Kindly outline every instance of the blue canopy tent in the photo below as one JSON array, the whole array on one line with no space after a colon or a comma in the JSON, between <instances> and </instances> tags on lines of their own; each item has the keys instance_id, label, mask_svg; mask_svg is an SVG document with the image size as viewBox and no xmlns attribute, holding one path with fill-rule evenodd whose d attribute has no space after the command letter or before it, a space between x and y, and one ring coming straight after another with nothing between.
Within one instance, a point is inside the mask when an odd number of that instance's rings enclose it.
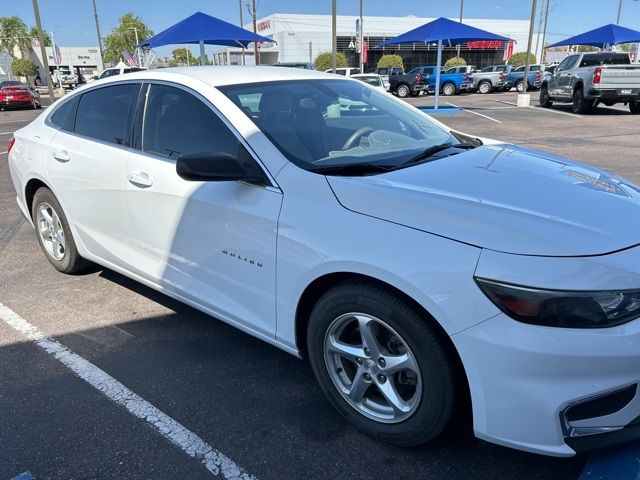
<instances>
[{"instance_id":1,"label":"blue canopy tent","mask_svg":"<svg viewBox=\"0 0 640 480\"><path fill-rule=\"evenodd\" d=\"M604 49L612 47L610 46L627 43L635 43L640 42L640 32L613 24L609 24L602 27L592 30L545 47L550 48L563 46L580 45L585 45L597 47Z\"/></svg>"},{"instance_id":2,"label":"blue canopy tent","mask_svg":"<svg viewBox=\"0 0 640 480\"><path fill-rule=\"evenodd\" d=\"M379 44L376 48L387 46L402 44L423 43L438 43L437 59L435 110L439 108L440 82L440 73L442 61L442 54L443 42L451 46L471 41L485 40L490 41L501 41L510 42L509 38L501 36L461 23L442 17L398 36L385 41Z\"/></svg>"},{"instance_id":3,"label":"blue canopy tent","mask_svg":"<svg viewBox=\"0 0 640 480\"><path fill-rule=\"evenodd\" d=\"M231 46L246 48L251 42L272 42L274 41L219 19L200 12L196 13L139 44L140 48L146 46L150 48L167 45L178 44L200 44L200 60L201 66L205 64L204 44L212 45Z\"/></svg>"}]
</instances>

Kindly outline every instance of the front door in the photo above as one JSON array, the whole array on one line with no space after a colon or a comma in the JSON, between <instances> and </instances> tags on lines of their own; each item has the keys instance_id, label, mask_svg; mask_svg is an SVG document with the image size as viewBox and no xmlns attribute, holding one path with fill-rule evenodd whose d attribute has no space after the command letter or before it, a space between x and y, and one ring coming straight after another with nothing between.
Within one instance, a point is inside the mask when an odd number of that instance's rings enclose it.
<instances>
[{"instance_id":1,"label":"front door","mask_svg":"<svg viewBox=\"0 0 640 480\"><path fill-rule=\"evenodd\" d=\"M283 196L278 189L233 181L211 182L197 182L182 180L176 173L175 161L180 155L207 152L217 152L238 155L239 139L206 102L191 92L178 87L164 84L151 84L147 87L144 121L140 120L138 148L129 158L126 173L125 195L131 230L129 241L141 254L135 259L134 269L137 273L173 292L235 322L242 323L270 337L275 336L275 298L277 221Z\"/></svg>"}]
</instances>

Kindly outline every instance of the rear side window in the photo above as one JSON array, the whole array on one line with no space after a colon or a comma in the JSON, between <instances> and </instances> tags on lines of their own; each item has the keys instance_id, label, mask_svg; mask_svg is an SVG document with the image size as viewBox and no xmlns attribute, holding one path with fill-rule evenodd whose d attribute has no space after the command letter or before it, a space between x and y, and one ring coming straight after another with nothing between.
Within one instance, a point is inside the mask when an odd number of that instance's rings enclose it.
<instances>
[{"instance_id":1,"label":"rear side window","mask_svg":"<svg viewBox=\"0 0 640 480\"><path fill-rule=\"evenodd\" d=\"M237 157L239 143L236 137L215 113L199 99L185 90L165 85L151 84L147 99L147 104L144 119L142 142L142 149L147 152L170 158L176 158L183 155L208 152L227 153Z\"/></svg>"},{"instance_id":2,"label":"rear side window","mask_svg":"<svg viewBox=\"0 0 640 480\"><path fill-rule=\"evenodd\" d=\"M76 133L98 140L119 145L128 145L128 134L131 117L132 107L140 86L139 84L119 84L90 91L81 96L78 106L75 127Z\"/></svg>"},{"instance_id":3,"label":"rear side window","mask_svg":"<svg viewBox=\"0 0 640 480\"><path fill-rule=\"evenodd\" d=\"M75 119L79 96L76 95L58 106L49 118L50 123L59 128L66 131L72 132L74 131Z\"/></svg>"}]
</instances>

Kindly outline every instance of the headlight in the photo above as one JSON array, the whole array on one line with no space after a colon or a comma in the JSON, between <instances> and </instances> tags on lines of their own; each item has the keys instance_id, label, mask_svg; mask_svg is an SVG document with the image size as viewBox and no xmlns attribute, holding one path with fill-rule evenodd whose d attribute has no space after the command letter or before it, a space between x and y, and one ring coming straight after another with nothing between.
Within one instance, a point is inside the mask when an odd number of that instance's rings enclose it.
<instances>
[{"instance_id":1,"label":"headlight","mask_svg":"<svg viewBox=\"0 0 640 480\"><path fill-rule=\"evenodd\" d=\"M619 325L640 317L640 291L568 291L548 290L512 285L484 279L476 278L476 283L492 302L505 313L514 319L525 323L553 327L576 328L601 328Z\"/></svg>"}]
</instances>

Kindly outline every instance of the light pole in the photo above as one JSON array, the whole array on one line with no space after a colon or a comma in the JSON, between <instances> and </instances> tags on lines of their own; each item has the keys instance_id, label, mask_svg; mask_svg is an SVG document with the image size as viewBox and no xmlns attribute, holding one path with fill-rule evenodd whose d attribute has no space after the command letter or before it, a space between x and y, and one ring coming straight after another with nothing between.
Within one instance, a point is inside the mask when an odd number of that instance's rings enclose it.
<instances>
[{"instance_id":1,"label":"light pole","mask_svg":"<svg viewBox=\"0 0 640 480\"><path fill-rule=\"evenodd\" d=\"M523 82L523 94L526 94L528 87L528 76L530 68L530 54L532 46L533 35L535 22L537 0L532 0L532 6L528 39L528 43L527 50L525 56L525 68ZM528 106L529 101L524 102ZM520 106L520 100L517 105Z\"/></svg>"},{"instance_id":2,"label":"light pole","mask_svg":"<svg viewBox=\"0 0 640 480\"><path fill-rule=\"evenodd\" d=\"M253 28L253 32L257 34L256 5L256 0L252 0L252 6ZM256 66L260 64L260 60L258 46L258 42L254 42L254 62Z\"/></svg>"},{"instance_id":3,"label":"light pole","mask_svg":"<svg viewBox=\"0 0 640 480\"><path fill-rule=\"evenodd\" d=\"M337 43L337 31L336 33L337 28L336 24L337 12L336 0L332 0L332 31L331 29L332 37L332 73L336 74L336 65Z\"/></svg>"},{"instance_id":4,"label":"light pole","mask_svg":"<svg viewBox=\"0 0 640 480\"><path fill-rule=\"evenodd\" d=\"M364 42L363 19L363 0L360 0L359 28L360 30L359 34L360 50L360 73L364 73Z\"/></svg>"},{"instance_id":5,"label":"light pole","mask_svg":"<svg viewBox=\"0 0 640 480\"><path fill-rule=\"evenodd\" d=\"M617 15L617 19L616 24L619 25L620 23L621 13L623 0L619 0L618 10ZM635 1L639 1L637 0L632 0Z\"/></svg>"},{"instance_id":6,"label":"light pole","mask_svg":"<svg viewBox=\"0 0 640 480\"><path fill-rule=\"evenodd\" d=\"M459 21L461 24L463 20L464 4L464 0L461 0L460 3L460 10ZM456 56L459 57L460 57L460 50L461 46L459 43L457 47L457 52Z\"/></svg>"},{"instance_id":7,"label":"light pole","mask_svg":"<svg viewBox=\"0 0 640 480\"><path fill-rule=\"evenodd\" d=\"M243 21L243 11L242 0L239 0L239 6L240 24L240 28L244 28ZM244 67L245 63L245 50L244 45L241 50L242 52L242 64Z\"/></svg>"},{"instance_id":8,"label":"light pole","mask_svg":"<svg viewBox=\"0 0 640 480\"><path fill-rule=\"evenodd\" d=\"M40 46L42 58L43 65L45 70L45 74L47 82L49 96L52 102L54 99L54 94L51 75L49 69L48 59L47 57L44 39L38 4L37 0L32 0L34 13L36 24L38 36L38 42Z\"/></svg>"},{"instance_id":9,"label":"light pole","mask_svg":"<svg viewBox=\"0 0 640 480\"><path fill-rule=\"evenodd\" d=\"M98 44L99 48L101 65L102 69L104 69L104 56L100 31L97 11L96 4L95 0L92 0L94 13L94 17L95 21L98 40Z\"/></svg>"}]
</instances>

